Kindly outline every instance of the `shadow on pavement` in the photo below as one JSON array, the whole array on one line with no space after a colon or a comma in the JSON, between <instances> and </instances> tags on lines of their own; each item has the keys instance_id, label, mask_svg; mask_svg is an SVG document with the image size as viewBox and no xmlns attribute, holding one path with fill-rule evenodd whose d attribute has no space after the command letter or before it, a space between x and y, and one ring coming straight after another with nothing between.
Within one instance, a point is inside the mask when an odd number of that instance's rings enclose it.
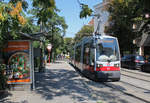
<instances>
[{"instance_id":1,"label":"shadow on pavement","mask_svg":"<svg viewBox=\"0 0 150 103\"><path fill-rule=\"evenodd\" d=\"M110 82L100 82L86 81L86 83L90 86L92 86L92 88L98 88L97 90L92 90L94 89L90 90L92 91L94 95L102 97L101 98L101 100L111 103L117 103L115 102L119 103L117 102L122 103L129 103L129 102L125 100L120 98L119 96L115 95L114 91L115 93L117 90L111 87L119 88L121 90L126 90L126 89L118 85L111 84L111 86L109 86L110 84ZM105 90L107 91L102 90L102 88L105 89L106 88L110 88L110 90ZM97 98L98 97L93 98L96 100Z\"/></svg>"},{"instance_id":2,"label":"shadow on pavement","mask_svg":"<svg viewBox=\"0 0 150 103\"><path fill-rule=\"evenodd\" d=\"M68 96L74 100L78 101L79 103L84 101L87 100L92 100L96 101L101 100L108 102L106 101L110 101L112 102L117 100L118 101L122 103L129 103L125 100L120 98L119 96L115 95L114 95L113 91L116 91L113 89L110 91L101 91L102 88L106 88L105 86L95 82L91 81L85 81L86 79L79 78L79 74L77 74L74 70L68 69L46 69L46 73L35 73L36 87L36 93L40 94L44 98L47 100L51 100L56 97L67 96ZM92 86L98 88L98 90L95 90L91 88L88 87ZM65 101L65 98L64 99Z\"/></svg>"},{"instance_id":3,"label":"shadow on pavement","mask_svg":"<svg viewBox=\"0 0 150 103\"><path fill-rule=\"evenodd\" d=\"M12 96L12 93L11 95L8 91L4 91L6 92L0 93L0 103L17 103L15 102L10 102L9 99L7 99L8 96Z\"/></svg>"}]
</instances>

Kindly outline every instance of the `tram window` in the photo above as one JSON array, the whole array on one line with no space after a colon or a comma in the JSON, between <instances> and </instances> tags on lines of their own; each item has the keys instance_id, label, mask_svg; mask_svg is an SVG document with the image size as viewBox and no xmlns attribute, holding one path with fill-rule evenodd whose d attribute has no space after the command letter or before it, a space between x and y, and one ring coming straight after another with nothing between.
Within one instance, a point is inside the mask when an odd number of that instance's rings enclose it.
<instances>
[{"instance_id":1,"label":"tram window","mask_svg":"<svg viewBox=\"0 0 150 103\"><path fill-rule=\"evenodd\" d=\"M94 55L95 57L94 53L94 49L92 48L90 48L90 65L94 65Z\"/></svg>"},{"instance_id":2,"label":"tram window","mask_svg":"<svg viewBox=\"0 0 150 103\"><path fill-rule=\"evenodd\" d=\"M80 62L81 54L81 46L78 46L76 49L75 56L76 54L75 60L76 58L76 61Z\"/></svg>"},{"instance_id":3,"label":"tram window","mask_svg":"<svg viewBox=\"0 0 150 103\"><path fill-rule=\"evenodd\" d=\"M90 44L86 44L84 45L83 58L83 63L85 64L89 64L90 62Z\"/></svg>"}]
</instances>

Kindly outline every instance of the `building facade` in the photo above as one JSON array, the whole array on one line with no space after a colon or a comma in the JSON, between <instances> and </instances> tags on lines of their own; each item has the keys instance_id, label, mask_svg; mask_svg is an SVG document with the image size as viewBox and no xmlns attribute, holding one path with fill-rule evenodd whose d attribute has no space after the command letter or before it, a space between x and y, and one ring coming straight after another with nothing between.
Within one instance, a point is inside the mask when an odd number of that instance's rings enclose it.
<instances>
[{"instance_id":1,"label":"building facade","mask_svg":"<svg viewBox=\"0 0 150 103\"><path fill-rule=\"evenodd\" d=\"M95 16L94 19L94 31L98 31L98 33L102 34L100 35L105 35L104 30L106 25L107 26L108 25L108 21L109 13L106 11L104 11L104 6L108 4L109 2L109 0L103 0L102 2L94 6L94 11L95 13L93 14L99 15L101 16ZM98 28L98 24L99 22L99 26Z\"/></svg>"},{"instance_id":2,"label":"building facade","mask_svg":"<svg viewBox=\"0 0 150 103\"><path fill-rule=\"evenodd\" d=\"M150 34L149 29L150 31L149 27L150 29L150 24L144 23L144 21L142 26L142 23L140 27L139 27L137 32L142 34L142 36L137 38L134 40L133 39L133 44L134 44L138 45L136 46L139 47L139 53L138 51L139 55L145 56L149 56L150 58L150 51L149 53L150 49ZM145 33L146 30L145 29L149 30L146 32Z\"/></svg>"}]
</instances>

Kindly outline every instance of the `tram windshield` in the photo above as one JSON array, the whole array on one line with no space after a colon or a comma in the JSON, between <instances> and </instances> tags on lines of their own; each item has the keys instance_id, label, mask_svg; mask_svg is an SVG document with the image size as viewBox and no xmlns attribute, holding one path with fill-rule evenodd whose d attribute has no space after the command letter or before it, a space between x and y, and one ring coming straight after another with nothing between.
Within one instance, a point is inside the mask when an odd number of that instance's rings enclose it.
<instances>
[{"instance_id":1,"label":"tram windshield","mask_svg":"<svg viewBox=\"0 0 150 103\"><path fill-rule=\"evenodd\" d=\"M97 43L97 47L95 48L97 48L97 52L96 57L97 57L97 61L106 62L118 61L119 59L119 51L118 44L116 40L117 39L111 38L106 38L102 39L99 39Z\"/></svg>"}]
</instances>

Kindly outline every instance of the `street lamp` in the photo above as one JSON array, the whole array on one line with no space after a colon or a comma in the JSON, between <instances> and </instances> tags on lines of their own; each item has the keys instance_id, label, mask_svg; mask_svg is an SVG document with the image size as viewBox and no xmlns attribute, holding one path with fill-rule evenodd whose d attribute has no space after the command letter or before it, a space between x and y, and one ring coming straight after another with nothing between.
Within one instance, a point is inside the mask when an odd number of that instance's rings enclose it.
<instances>
[{"instance_id":1,"label":"street lamp","mask_svg":"<svg viewBox=\"0 0 150 103\"><path fill-rule=\"evenodd\" d=\"M52 46L51 44L48 44L47 47L49 55L49 64L50 62L50 53Z\"/></svg>"}]
</instances>

